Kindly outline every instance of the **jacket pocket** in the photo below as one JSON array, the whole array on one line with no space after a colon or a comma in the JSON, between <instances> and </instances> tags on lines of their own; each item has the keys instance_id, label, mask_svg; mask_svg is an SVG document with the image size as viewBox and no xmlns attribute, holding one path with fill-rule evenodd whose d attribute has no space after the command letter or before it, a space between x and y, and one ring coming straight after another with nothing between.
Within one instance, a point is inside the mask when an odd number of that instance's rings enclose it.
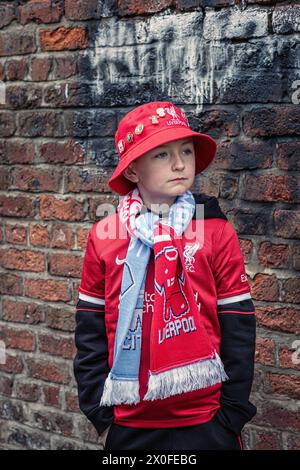
<instances>
[{"instance_id":1,"label":"jacket pocket","mask_svg":"<svg viewBox=\"0 0 300 470\"><path fill-rule=\"evenodd\" d=\"M214 449L225 450L241 450L241 446L240 444L238 435L232 430L225 426L218 412L214 416L210 423L210 428L211 438L215 445Z\"/></svg>"},{"instance_id":2,"label":"jacket pocket","mask_svg":"<svg viewBox=\"0 0 300 470\"><path fill-rule=\"evenodd\" d=\"M105 445L103 450L111 450L110 443L111 445L111 439L114 429L115 426L114 423L112 423L109 430L106 438Z\"/></svg>"}]
</instances>

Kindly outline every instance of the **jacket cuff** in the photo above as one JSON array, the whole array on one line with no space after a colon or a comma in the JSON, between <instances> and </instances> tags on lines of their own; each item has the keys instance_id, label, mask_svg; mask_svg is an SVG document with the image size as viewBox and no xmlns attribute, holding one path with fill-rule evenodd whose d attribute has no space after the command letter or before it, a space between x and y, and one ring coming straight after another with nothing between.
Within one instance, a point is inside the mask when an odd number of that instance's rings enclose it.
<instances>
[{"instance_id":1,"label":"jacket cuff","mask_svg":"<svg viewBox=\"0 0 300 470\"><path fill-rule=\"evenodd\" d=\"M114 419L114 408L113 406L111 407L101 407L97 409L94 413L87 417L92 424L93 424L96 429L99 436L106 430L113 421Z\"/></svg>"},{"instance_id":2,"label":"jacket cuff","mask_svg":"<svg viewBox=\"0 0 300 470\"><path fill-rule=\"evenodd\" d=\"M257 408L250 401L245 405L241 406L239 403L239 407L231 403L224 402L221 397L221 407L217 412L218 415L224 426L234 432L235 434L240 435L243 428L246 424L248 422L255 416L257 412Z\"/></svg>"}]
</instances>

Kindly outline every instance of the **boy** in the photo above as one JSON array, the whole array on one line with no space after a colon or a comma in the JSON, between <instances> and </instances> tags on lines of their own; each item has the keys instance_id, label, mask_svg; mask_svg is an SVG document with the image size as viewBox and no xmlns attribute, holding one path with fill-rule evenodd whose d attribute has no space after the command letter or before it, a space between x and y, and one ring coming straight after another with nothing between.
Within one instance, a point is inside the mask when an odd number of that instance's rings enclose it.
<instances>
[{"instance_id":1,"label":"boy","mask_svg":"<svg viewBox=\"0 0 300 470\"><path fill-rule=\"evenodd\" d=\"M196 133L190 129L185 113L169 102L150 102L133 109L121 120L115 138L120 161L109 182L110 189L122 196L116 213L93 225L88 238L77 307L75 339L78 352L74 361L74 372L77 381L80 407L105 442L105 449L184 450L242 449L241 430L256 413L256 407L248 401L253 380L256 324L254 308L237 235L214 197L190 192L195 176L206 168L216 155L216 142L208 135ZM102 235L105 223L117 222L119 230L115 236L106 239ZM203 216L197 213L197 204L204 208Z\"/></svg>"}]
</instances>

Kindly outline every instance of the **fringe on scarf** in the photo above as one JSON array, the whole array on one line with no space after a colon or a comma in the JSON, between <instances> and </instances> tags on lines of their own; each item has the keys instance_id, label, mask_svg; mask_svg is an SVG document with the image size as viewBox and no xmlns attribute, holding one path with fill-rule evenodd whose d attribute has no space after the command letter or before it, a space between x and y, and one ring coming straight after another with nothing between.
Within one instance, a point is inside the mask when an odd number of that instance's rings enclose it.
<instances>
[{"instance_id":1,"label":"fringe on scarf","mask_svg":"<svg viewBox=\"0 0 300 470\"><path fill-rule=\"evenodd\" d=\"M215 357L211 359L207 359L199 362L172 369L158 374L150 374L147 393L142 400L150 401L167 398L171 396L208 387L229 379L224 369L220 356L215 351ZM119 380L111 378L110 372L104 384L104 388L100 403L100 406L107 406L123 404L136 404L140 402L139 389L139 380Z\"/></svg>"},{"instance_id":2,"label":"fringe on scarf","mask_svg":"<svg viewBox=\"0 0 300 470\"><path fill-rule=\"evenodd\" d=\"M208 387L229 379L224 369L220 356L215 351L215 358L205 360L192 364L176 368L157 374L150 374L148 385L148 390L143 399L146 401L168 398L167 397Z\"/></svg>"},{"instance_id":3,"label":"fringe on scarf","mask_svg":"<svg viewBox=\"0 0 300 470\"><path fill-rule=\"evenodd\" d=\"M104 388L100 403L100 406L106 406L124 404L136 404L140 402L139 389L139 380L121 380L111 378L111 374L110 372L104 384Z\"/></svg>"}]
</instances>

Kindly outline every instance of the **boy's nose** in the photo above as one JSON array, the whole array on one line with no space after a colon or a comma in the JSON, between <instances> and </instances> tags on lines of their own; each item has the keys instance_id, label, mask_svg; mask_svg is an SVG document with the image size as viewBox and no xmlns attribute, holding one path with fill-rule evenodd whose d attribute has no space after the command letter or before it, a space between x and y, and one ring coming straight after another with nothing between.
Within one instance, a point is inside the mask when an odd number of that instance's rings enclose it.
<instances>
[{"instance_id":1,"label":"boy's nose","mask_svg":"<svg viewBox=\"0 0 300 470\"><path fill-rule=\"evenodd\" d=\"M182 158L181 158L179 153L174 153L173 167L178 168L176 167L182 168L184 167L184 163Z\"/></svg>"}]
</instances>

